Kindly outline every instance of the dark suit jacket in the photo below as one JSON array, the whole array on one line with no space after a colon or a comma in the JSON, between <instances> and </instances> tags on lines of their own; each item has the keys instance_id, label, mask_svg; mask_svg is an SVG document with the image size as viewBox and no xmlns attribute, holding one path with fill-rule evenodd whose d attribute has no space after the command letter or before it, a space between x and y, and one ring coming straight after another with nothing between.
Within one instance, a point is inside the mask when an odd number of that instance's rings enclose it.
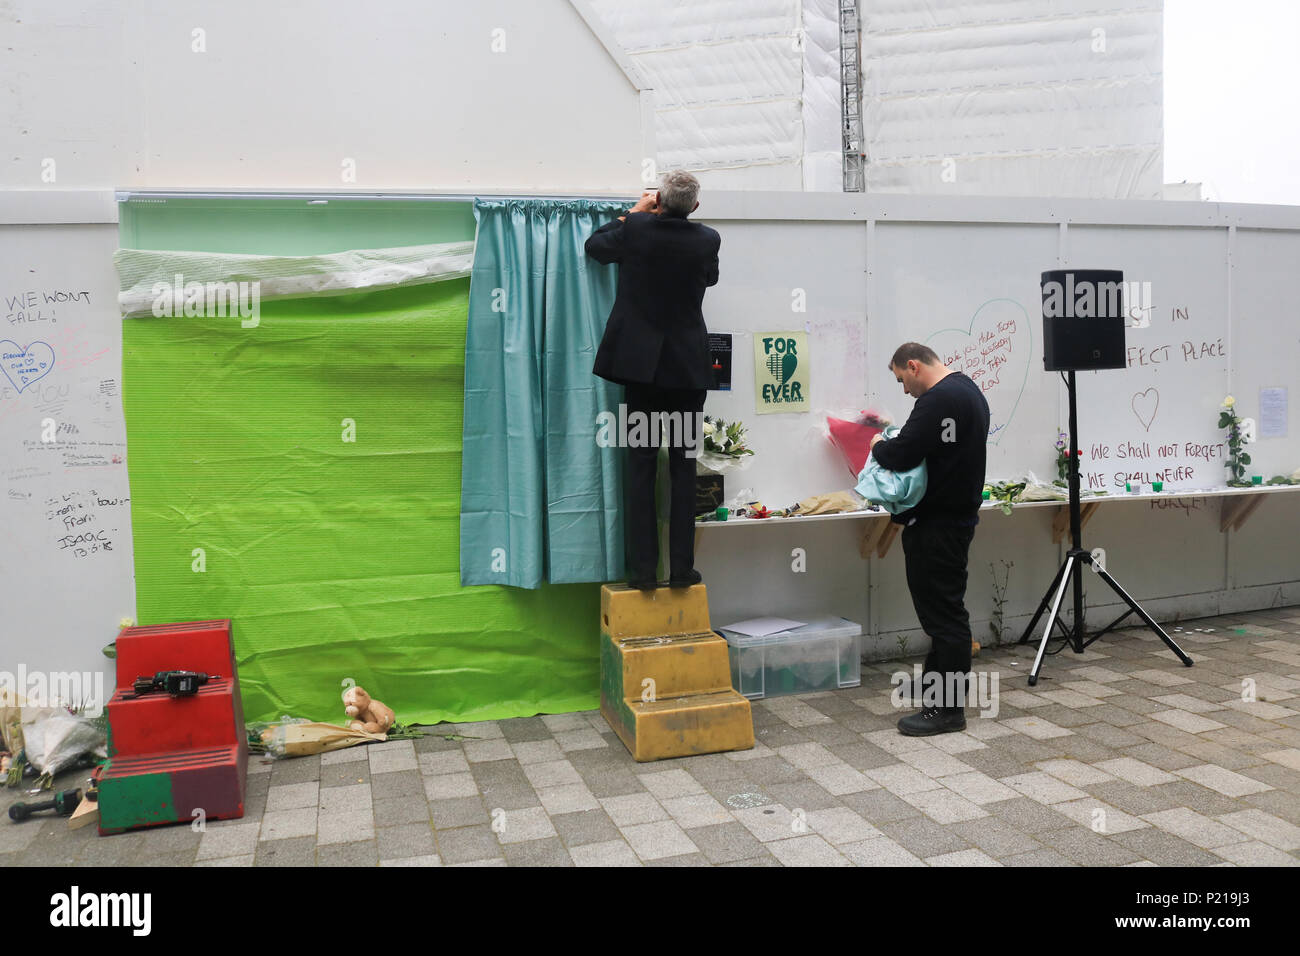
<instances>
[{"instance_id":1,"label":"dark suit jacket","mask_svg":"<svg viewBox=\"0 0 1300 956\"><path fill-rule=\"evenodd\" d=\"M717 283L720 236L716 230L681 217L646 213L630 213L622 223L617 219L597 229L584 244L587 254L603 264L620 263L617 293L595 361L594 374L619 384L644 383L666 388L707 389L713 385L712 366L701 305L706 288Z\"/></svg>"}]
</instances>

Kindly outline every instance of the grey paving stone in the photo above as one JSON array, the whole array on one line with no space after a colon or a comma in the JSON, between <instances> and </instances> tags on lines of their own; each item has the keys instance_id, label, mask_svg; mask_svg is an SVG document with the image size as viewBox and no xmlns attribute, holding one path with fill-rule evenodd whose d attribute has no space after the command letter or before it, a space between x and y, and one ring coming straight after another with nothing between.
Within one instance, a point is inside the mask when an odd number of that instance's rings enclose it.
<instances>
[{"instance_id":1,"label":"grey paving stone","mask_svg":"<svg viewBox=\"0 0 1300 956\"><path fill-rule=\"evenodd\" d=\"M886 823L873 824L885 835L921 859L970 848L971 844L954 828L942 826L924 816L913 819Z\"/></svg>"},{"instance_id":2,"label":"grey paving stone","mask_svg":"<svg viewBox=\"0 0 1300 956\"><path fill-rule=\"evenodd\" d=\"M321 789L343 786L352 786L370 783L370 770L368 762L352 762L322 765L319 782Z\"/></svg>"},{"instance_id":3,"label":"grey paving stone","mask_svg":"<svg viewBox=\"0 0 1300 956\"><path fill-rule=\"evenodd\" d=\"M504 859L503 848L489 825L478 825L437 831L435 835L437 854L442 861L446 865L498 858Z\"/></svg>"},{"instance_id":4,"label":"grey paving stone","mask_svg":"<svg viewBox=\"0 0 1300 956\"><path fill-rule=\"evenodd\" d=\"M368 809L357 811L346 811L320 814L317 823L317 847L329 845L374 840L375 832L372 810Z\"/></svg>"},{"instance_id":5,"label":"grey paving stone","mask_svg":"<svg viewBox=\"0 0 1300 956\"><path fill-rule=\"evenodd\" d=\"M1241 809L1256 808L1277 816L1293 824L1300 825L1300 800L1295 799L1297 794L1278 790L1257 794L1248 795L1240 799Z\"/></svg>"},{"instance_id":6,"label":"grey paving stone","mask_svg":"<svg viewBox=\"0 0 1300 956\"><path fill-rule=\"evenodd\" d=\"M1173 750L1160 744L1148 743L1148 744L1125 748L1123 754L1169 772L1205 762L1190 755Z\"/></svg>"},{"instance_id":7,"label":"grey paving stone","mask_svg":"<svg viewBox=\"0 0 1300 956\"><path fill-rule=\"evenodd\" d=\"M990 856L1000 860L1005 857L1042 850L1043 845L1027 834L995 816L952 824L952 829L970 844L982 850Z\"/></svg>"},{"instance_id":8,"label":"grey paving stone","mask_svg":"<svg viewBox=\"0 0 1300 956\"><path fill-rule=\"evenodd\" d=\"M898 758L882 749L864 741L859 736L854 742L843 744L829 744L826 748L836 757L858 771L889 765L898 762Z\"/></svg>"},{"instance_id":9,"label":"grey paving stone","mask_svg":"<svg viewBox=\"0 0 1300 956\"><path fill-rule=\"evenodd\" d=\"M1209 866L1222 862L1221 858L1155 826L1112 835L1109 840L1130 850L1142 859L1149 860L1162 867L1183 866Z\"/></svg>"},{"instance_id":10,"label":"grey paving stone","mask_svg":"<svg viewBox=\"0 0 1300 956\"><path fill-rule=\"evenodd\" d=\"M367 840L323 846L317 848L317 865L321 867L373 867L378 865L378 856L376 840Z\"/></svg>"},{"instance_id":11,"label":"grey paving stone","mask_svg":"<svg viewBox=\"0 0 1300 956\"><path fill-rule=\"evenodd\" d=\"M270 841L259 841L255 855L254 866L314 866L316 862L316 841L314 835Z\"/></svg>"},{"instance_id":12,"label":"grey paving stone","mask_svg":"<svg viewBox=\"0 0 1300 956\"><path fill-rule=\"evenodd\" d=\"M919 818L922 814L919 810L896 795L884 789L841 795L838 799L841 804L856 813L869 823L876 826L883 823Z\"/></svg>"},{"instance_id":13,"label":"grey paving stone","mask_svg":"<svg viewBox=\"0 0 1300 956\"><path fill-rule=\"evenodd\" d=\"M760 785L795 782L806 778L805 773L792 766L778 755L746 761L742 764L745 774L745 779L753 781Z\"/></svg>"},{"instance_id":14,"label":"grey paving stone","mask_svg":"<svg viewBox=\"0 0 1300 956\"><path fill-rule=\"evenodd\" d=\"M643 861L650 861L678 855L698 852L698 848L687 834L674 821L665 820L625 826L621 828L623 837Z\"/></svg>"},{"instance_id":15,"label":"grey paving stone","mask_svg":"<svg viewBox=\"0 0 1300 956\"><path fill-rule=\"evenodd\" d=\"M1251 841L1246 843L1236 844L1214 849L1213 853L1238 866L1300 867L1300 859L1294 855L1257 841Z\"/></svg>"},{"instance_id":16,"label":"grey paving stone","mask_svg":"<svg viewBox=\"0 0 1300 956\"><path fill-rule=\"evenodd\" d=\"M429 824L430 820L430 805L422 794L414 797L400 797L392 799L374 800L372 805L375 828L383 828L413 823ZM480 805L478 798L466 798Z\"/></svg>"},{"instance_id":17,"label":"grey paving stone","mask_svg":"<svg viewBox=\"0 0 1300 956\"><path fill-rule=\"evenodd\" d=\"M539 805L539 800L536 792L533 788L526 786L506 786L490 785L479 788L483 803L489 810L498 809L509 811L520 810Z\"/></svg>"},{"instance_id":18,"label":"grey paving stone","mask_svg":"<svg viewBox=\"0 0 1300 956\"><path fill-rule=\"evenodd\" d=\"M742 763L727 758L725 754L709 754L693 758L689 764L689 773L696 780L702 784L712 783L743 778L745 773ZM1277 749L1275 744L1271 744L1271 749Z\"/></svg>"},{"instance_id":19,"label":"grey paving stone","mask_svg":"<svg viewBox=\"0 0 1300 956\"><path fill-rule=\"evenodd\" d=\"M1041 832L1034 837L1040 842L1084 866L1121 866L1145 858L1127 846L1115 845L1113 838L1094 833L1090 829L1078 826L1073 826L1067 829Z\"/></svg>"},{"instance_id":20,"label":"grey paving stone","mask_svg":"<svg viewBox=\"0 0 1300 956\"><path fill-rule=\"evenodd\" d=\"M1036 836L1041 833L1060 829L1069 824L1067 820L1049 806L1026 797L1020 797L1016 799L996 802L982 805L986 811L1021 831Z\"/></svg>"},{"instance_id":21,"label":"grey paving stone","mask_svg":"<svg viewBox=\"0 0 1300 956\"><path fill-rule=\"evenodd\" d=\"M430 801L426 804L433 826L439 830L489 823L491 818L481 796L472 796Z\"/></svg>"},{"instance_id":22,"label":"grey paving stone","mask_svg":"<svg viewBox=\"0 0 1300 956\"><path fill-rule=\"evenodd\" d=\"M808 833L788 840L775 841L767 845L769 852L785 866L810 867L840 866L845 867L854 866L853 862L838 849L826 841L820 834Z\"/></svg>"},{"instance_id":23,"label":"grey paving stone","mask_svg":"<svg viewBox=\"0 0 1300 956\"><path fill-rule=\"evenodd\" d=\"M557 836L502 846L502 851L508 865L513 866L548 867L572 867L574 863L569 851Z\"/></svg>"},{"instance_id":24,"label":"grey paving stone","mask_svg":"<svg viewBox=\"0 0 1300 956\"><path fill-rule=\"evenodd\" d=\"M1214 816L1242 808L1236 800L1226 797L1214 791L1187 780L1181 780L1174 783L1160 785L1151 789L1176 802L1176 807L1180 806L1205 815Z\"/></svg>"},{"instance_id":25,"label":"grey paving stone","mask_svg":"<svg viewBox=\"0 0 1300 956\"><path fill-rule=\"evenodd\" d=\"M434 831L430 825L417 823L381 828L375 832L375 841L380 859L391 860L412 857L435 855Z\"/></svg>"},{"instance_id":26,"label":"grey paving stone","mask_svg":"<svg viewBox=\"0 0 1300 956\"><path fill-rule=\"evenodd\" d=\"M192 850L197 851L202 835L192 830L189 826L174 825L172 826L152 827L142 831L143 838L145 855ZM118 839L116 835L104 839Z\"/></svg>"},{"instance_id":27,"label":"grey paving stone","mask_svg":"<svg viewBox=\"0 0 1300 956\"><path fill-rule=\"evenodd\" d=\"M276 760L272 764L270 785L274 787L279 785L315 781L319 781L321 765L319 754L310 756Z\"/></svg>"},{"instance_id":28,"label":"grey paving stone","mask_svg":"<svg viewBox=\"0 0 1300 956\"><path fill-rule=\"evenodd\" d=\"M272 811L279 811L313 807L317 806L319 798L319 782L313 781L289 784L272 784L267 795L267 810Z\"/></svg>"},{"instance_id":29,"label":"grey paving stone","mask_svg":"<svg viewBox=\"0 0 1300 956\"><path fill-rule=\"evenodd\" d=\"M657 859L645 862L643 866L650 867L708 867L712 865L702 853L692 853Z\"/></svg>"},{"instance_id":30,"label":"grey paving stone","mask_svg":"<svg viewBox=\"0 0 1300 956\"><path fill-rule=\"evenodd\" d=\"M643 865L639 858L627 843L622 838L570 848L568 852L575 866L583 867L598 866L602 867L609 866L635 867Z\"/></svg>"},{"instance_id":31,"label":"grey paving stone","mask_svg":"<svg viewBox=\"0 0 1300 956\"><path fill-rule=\"evenodd\" d=\"M421 796L425 794L425 779L417 769L392 772L372 772L370 783L374 799L379 800L407 796Z\"/></svg>"},{"instance_id":32,"label":"grey paving stone","mask_svg":"<svg viewBox=\"0 0 1300 956\"><path fill-rule=\"evenodd\" d=\"M832 795L815 782L806 781L772 784L767 787L765 792L772 797L774 801L791 808L800 808L805 811L820 810L840 805L840 798Z\"/></svg>"},{"instance_id":33,"label":"grey paving stone","mask_svg":"<svg viewBox=\"0 0 1300 956\"><path fill-rule=\"evenodd\" d=\"M550 815L550 820L561 842L569 848L621 839L619 830L603 809L592 810Z\"/></svg>"},{"instance_id":34,"label":"grey paving stone","mask_svg":"<svg viewBox=\"0 0 1300 956\"><path fill-rule=\"evenodd\" d=\"M1263 763L1240 768L1237 772L1245 776L1262 782L1272 787L1300 797L1300 772L1284 766L1270 763Z\"/></svg>"},{"instance_id":35,"label":"grey paving stone","mask_svg":"<svg viewBox=\"0 0 1300 956\"><path fill-rule=\"evenodd\" d=\"M886 836L882 835L877 837L839 846L839 850L855 865L867 867L901 867L905 866L918 867L925 866L924 861L900 844Z\"/></svg>"},{"instance_id":36,"label":"grey paving stone","mask_svg":"<svg viewBox=\"0 0 1300 956\"><path fill-rule=\"evenodd\" d=\"M835 723L803 727L803 733L812 741L820 743L826 746L854 744L861 741L860 735L853 730Z\"/></svg>"},{"instance_id":37,"label":"grey paving stone","mask_svg":"<svg viewBox=\"0 0 1300 956\"><path fill-rule=\"evenodd\" d=\"M646 792L646 788L634 771L620 768L612 770L598 771L582 774L582 779L595 797L600 798L619 796Z\"/></svg>"},{"instance_id":38,"label":"grey paving stone","mask_svg":"<svg viewBox=\"0 0 1300 956\"><path fill-rule=\"evenodd\" d=\"M500 721L499 725L504 739L510 742L539 741L552 739L552 732L540 717L518 718Z\"/></svg>"},{"instance_id":39,"label":"grey paving stone","mask_svg":"<svg viewBox=\"0 0 1300 956\"><path fill-rule=\"evenodd\" d=\"M737 822L694 828L689 831L691 839L707 859L714 864L720 864L757 857L765 853L764 844L755 837L745 826Z\"/></svg>"},{"instance_id":40,"label":"grey paving stone","mask_svg":"<svg viewBox=\"0 0 1300 956\"><path fill-rule=\"evenodd\" d=\"M414 739L412 743L417 754L450 751L461 751L460 742L445 739L443 735L451 732L445 729L448 725L444 724L433 727L420 728L426 731L426 736Z\"/></svg>"},{"instance_id":41,"label":"grey paving stone","mask_svg":"<svg viewBox=\"0 0 1300 956\"><path fill-rule=\"evenodd\" d=\"M1042 849L1005 857L1000 860L1003 865L1009 867L1070 867L1079 866L1079 864L1051 848Z\"/></svg>"}]
</instances>

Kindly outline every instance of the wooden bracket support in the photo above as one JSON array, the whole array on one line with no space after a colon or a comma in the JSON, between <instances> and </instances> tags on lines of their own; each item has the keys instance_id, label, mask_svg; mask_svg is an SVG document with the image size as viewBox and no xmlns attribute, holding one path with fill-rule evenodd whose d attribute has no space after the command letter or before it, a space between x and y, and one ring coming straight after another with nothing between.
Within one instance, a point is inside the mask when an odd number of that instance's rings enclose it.
<instances>
[{"instance_id":1,"label":"wooden bracket support","mask_svg":"<svg viewBox=\"0 0 1300 956\"><path fill-rule=\"evenodd\" d=\"M1058 508L1053 520L1052 531L1052 543L1060 543L1069 531L1070 525L1070 518L1069 505ZM1086 525L1099 506L1099 502L1081 503L1080 520L1081 530Z\"/></svg>"},{"instance_id":2,"label":"wooden bracket support","mask_svg":"<svg viewBox=\"0 0 1300 956\"><path fill-rule=\"evenodd\" d=\"M1239 495L1224 498L1221 503L1220 512L1220 529L1224 534L1229 530L1240 530L1246 521L1262 503L1263 495Z\"/></svg>"},{"instance_id":3,"label":"wooden bracket support","mask_svg":"<svg viewBox=\"0 0 1300 956\"><path fill-rule=\"evenodd\" d=\"M869 518L864 521L859 543L859 554L864 559L869 558L881 535L890 523L889 516Z\"/></svg>"}]
</instances>

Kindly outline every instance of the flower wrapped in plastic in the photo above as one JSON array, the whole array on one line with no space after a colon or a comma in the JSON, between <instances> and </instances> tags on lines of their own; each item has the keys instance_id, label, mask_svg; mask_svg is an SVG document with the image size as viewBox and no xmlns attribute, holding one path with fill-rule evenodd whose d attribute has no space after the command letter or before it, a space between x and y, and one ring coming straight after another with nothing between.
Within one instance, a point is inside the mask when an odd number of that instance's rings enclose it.
<instances>
[{"instance_id":1,"label":"flower wrapped in plastic","mask_svg":"<svg viewBox=\"0 0 1300 956\"><path fill-rule=\"evenodd\" d=\"M286 715L273 722L254 722L247 725L250 752L264 753L276 758L297 757L323 753L374 741L381 742L389 738L384 734L372 734L332 724L315 722L300 718L292 718Z\"/></svg>"}]
</instances>

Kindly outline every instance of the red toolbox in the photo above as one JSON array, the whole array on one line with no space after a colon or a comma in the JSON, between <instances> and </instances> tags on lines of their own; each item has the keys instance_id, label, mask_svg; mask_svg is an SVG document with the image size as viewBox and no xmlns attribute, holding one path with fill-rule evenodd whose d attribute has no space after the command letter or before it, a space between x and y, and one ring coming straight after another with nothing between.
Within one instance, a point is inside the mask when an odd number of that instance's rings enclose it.
<instances>
[{"instance_id":1,"label":"red toolbox","mask_svg":"<svg viewBox=\"0 0 1300 956\"><path fill-rule=\"evenodd\" d=\"M243 816L248 750L229 619L124 628L117 638L117 688L107 707L109 723L108 762L97 771L100 834L107 834L140 827L194 820L199 810L206 819L238 818ZM133 680L168 670L198 671L219 677L211 679L193 695L175 697L159 692L133 697Z\"/></svg>"}]
</instances>

